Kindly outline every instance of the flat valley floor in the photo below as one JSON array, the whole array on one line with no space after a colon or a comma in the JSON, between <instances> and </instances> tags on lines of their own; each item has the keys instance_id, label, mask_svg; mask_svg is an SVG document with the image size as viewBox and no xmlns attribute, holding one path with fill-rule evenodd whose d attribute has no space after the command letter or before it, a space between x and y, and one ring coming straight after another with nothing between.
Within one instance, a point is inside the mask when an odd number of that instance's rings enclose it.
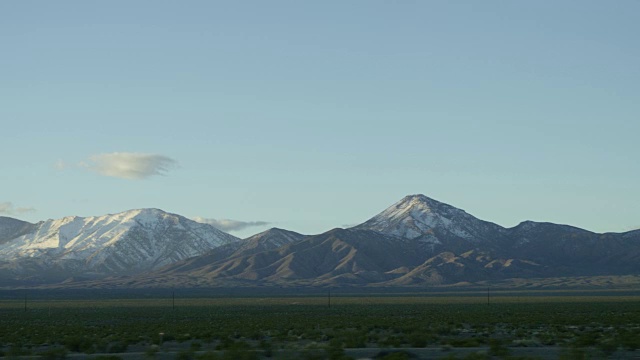
<instances>
[{"instance_id":1,"label":"flat valley floor","mask_svg":"<svg viewBox=\"0 0 640 360\"><path fill-rule=\"evenodd\" d=\"M468 291L359 294L337 290L309 294L263 295L256 293L242 296L202 291L195 293L173 290L131 295L100 293L69 294L38 291L13 290L0 293L0 355L13 358L180 359L607 359L640 359L640 291Z\"/></svg>"}]
</instances>

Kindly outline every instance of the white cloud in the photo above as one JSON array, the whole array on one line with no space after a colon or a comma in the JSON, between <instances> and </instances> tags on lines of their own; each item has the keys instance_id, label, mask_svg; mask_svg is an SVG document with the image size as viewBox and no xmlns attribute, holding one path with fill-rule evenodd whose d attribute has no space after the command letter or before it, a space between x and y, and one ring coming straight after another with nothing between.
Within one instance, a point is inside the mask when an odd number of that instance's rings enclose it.
<instances>
[{"instance_id":1,"label":"white cloud","mask_svg":"<svg viewBox=\"0 0 640 360\"><path fill-rule=\"evenodd\" d=\"M178 165L175 160L163 155L139 153L116 152L114 153L107 153L94 155L90 157L88 161L82 162L78 165L105 176L127 179L142 179L157 175L163 175L168 171Z\"/></svg>"},{"instance_id":2,"label":"white cloud","mask_svg":"<svg viewBox=\"0 0 640 360\"><path fill-rule=\"evenodd\" d=\"M32 207L15 207L12 202L0 202L0 214L4 214L11 215L27 213L36 211L36 209Z\"/></svg>"},{"instance_id":3,"label":"white cloud","mask_svg":"<svg viewBox=\"0 0 640 360\"><path fill-rule=\"evenodd\" d=\"M215 219L196 217L192 219L198 222L207 224L211 225L220 230L225 231L237 231L245 229L251 227L261 226L265 226L270 224L269 222L259 221L243 221L227 219Z\"/></svg>"},{"instance_id":4,"label":"white cloud","mask_svg":"<svg viewBox=\"0 0 640 360\"><path fill-rule=\"evenodd\" d=\"M69 165L62 160L60 158L59 161L58 159L54 165L54 167L55 169L60 171L65 170L68 166Z\"/></svg>"}]
</instances>

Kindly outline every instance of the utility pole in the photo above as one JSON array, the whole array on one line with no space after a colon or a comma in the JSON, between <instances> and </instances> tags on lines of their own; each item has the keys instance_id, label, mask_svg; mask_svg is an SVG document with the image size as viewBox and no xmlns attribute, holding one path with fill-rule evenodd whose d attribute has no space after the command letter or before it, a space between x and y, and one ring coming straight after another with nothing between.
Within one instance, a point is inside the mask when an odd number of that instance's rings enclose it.
<instances>
[{"instance_id":1,"label":"utility pole","mask_svg":"<svg viewBox=\"0 0 640 360\"><path fill-rule=\"evenodd\" d=\"M175 310L175 291L173 291L172 294L172 310Z\"/></svg>"},{"instance_id":2,"label":"utility pole","mask_svg":"<svg viewBox=\"0 0 640 360\"><path fill-rule=\"evenodd\" d=\"M487 287L487 305L490 305L490 287Z\"/></svg>"},{"instance_id":3,"label":"utility pole","mask_svg":"<svg viewBox=\"0 0 640 360\"><path fill-rule=\"evenodd\" d=\"M330 309L331 305L331 292L329 288L328 293L328 306Z\"/></svg>"},{"instance_id":4,"label":"utility pole","mask_svg":"<svg viewBox=\"0 0 640 360\"><path fill-rule=\"evenodd\" d=\"M28 311L27 310L27 292L25 289L24 300L24 312Z\"/></svg>"}]
</instances>

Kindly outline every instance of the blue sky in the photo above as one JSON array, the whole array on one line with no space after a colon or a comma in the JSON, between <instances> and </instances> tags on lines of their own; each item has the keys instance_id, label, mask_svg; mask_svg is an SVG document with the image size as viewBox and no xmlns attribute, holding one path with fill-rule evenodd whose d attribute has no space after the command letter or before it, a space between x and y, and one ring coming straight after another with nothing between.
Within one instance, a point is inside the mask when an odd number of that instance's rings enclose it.
<instances>
[{"instance_id":1,"label":"blue sky","mask_svg":"<svg viewBox=\"0 0 640 360\"><path fill-rule=\"evenodd\" d=\"M315 1L194 1L180 2L158 1L26 1L0 2L0 130L0 213L30 221L71 215L90 216L152 206L191 217L235 220L241 222L264 222L232 233L243 237L275 225L308 234L362 222L406 195L420 193L461 208L482 219L510 227L526 219L569 224L600 232L640 228L640 140L640 90L639 1Z\"/></svg>"}]
</instances>

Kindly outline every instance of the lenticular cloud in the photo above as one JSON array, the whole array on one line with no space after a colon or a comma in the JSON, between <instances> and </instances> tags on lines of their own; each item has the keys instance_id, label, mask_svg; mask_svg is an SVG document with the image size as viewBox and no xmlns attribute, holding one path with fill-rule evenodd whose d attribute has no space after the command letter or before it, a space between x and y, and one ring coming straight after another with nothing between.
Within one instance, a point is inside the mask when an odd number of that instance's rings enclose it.
<instances>
[{"instance_id":1,"label":"lenticular cloud","mask_svg":"<svg viewBox=\"0 0 640 360\"><path fill-rule=\"evenodd\" d=\"M163 175L178 164L176 161L166 156L156 154L134 153L116 152L114 153L109 153L94 155L89 158L89 163L84 165L89 169L105 176L127 179L144 179L156 175Z\"/></svg>"},{"instance_id":2,"label":"lenticular cloud","mask_svg":"<svg viewBox=\"0 0 640 360\"><path fill-rule=\"evenodd\" d=\"M220 230L225 231L238 231L250 227L263 226L271 224L269 222L261 221L243 221L227 219L215 219L199 217L196 217L192 219L198 222L207 224L211 225Z\"/></svg>"}]
</instances>

